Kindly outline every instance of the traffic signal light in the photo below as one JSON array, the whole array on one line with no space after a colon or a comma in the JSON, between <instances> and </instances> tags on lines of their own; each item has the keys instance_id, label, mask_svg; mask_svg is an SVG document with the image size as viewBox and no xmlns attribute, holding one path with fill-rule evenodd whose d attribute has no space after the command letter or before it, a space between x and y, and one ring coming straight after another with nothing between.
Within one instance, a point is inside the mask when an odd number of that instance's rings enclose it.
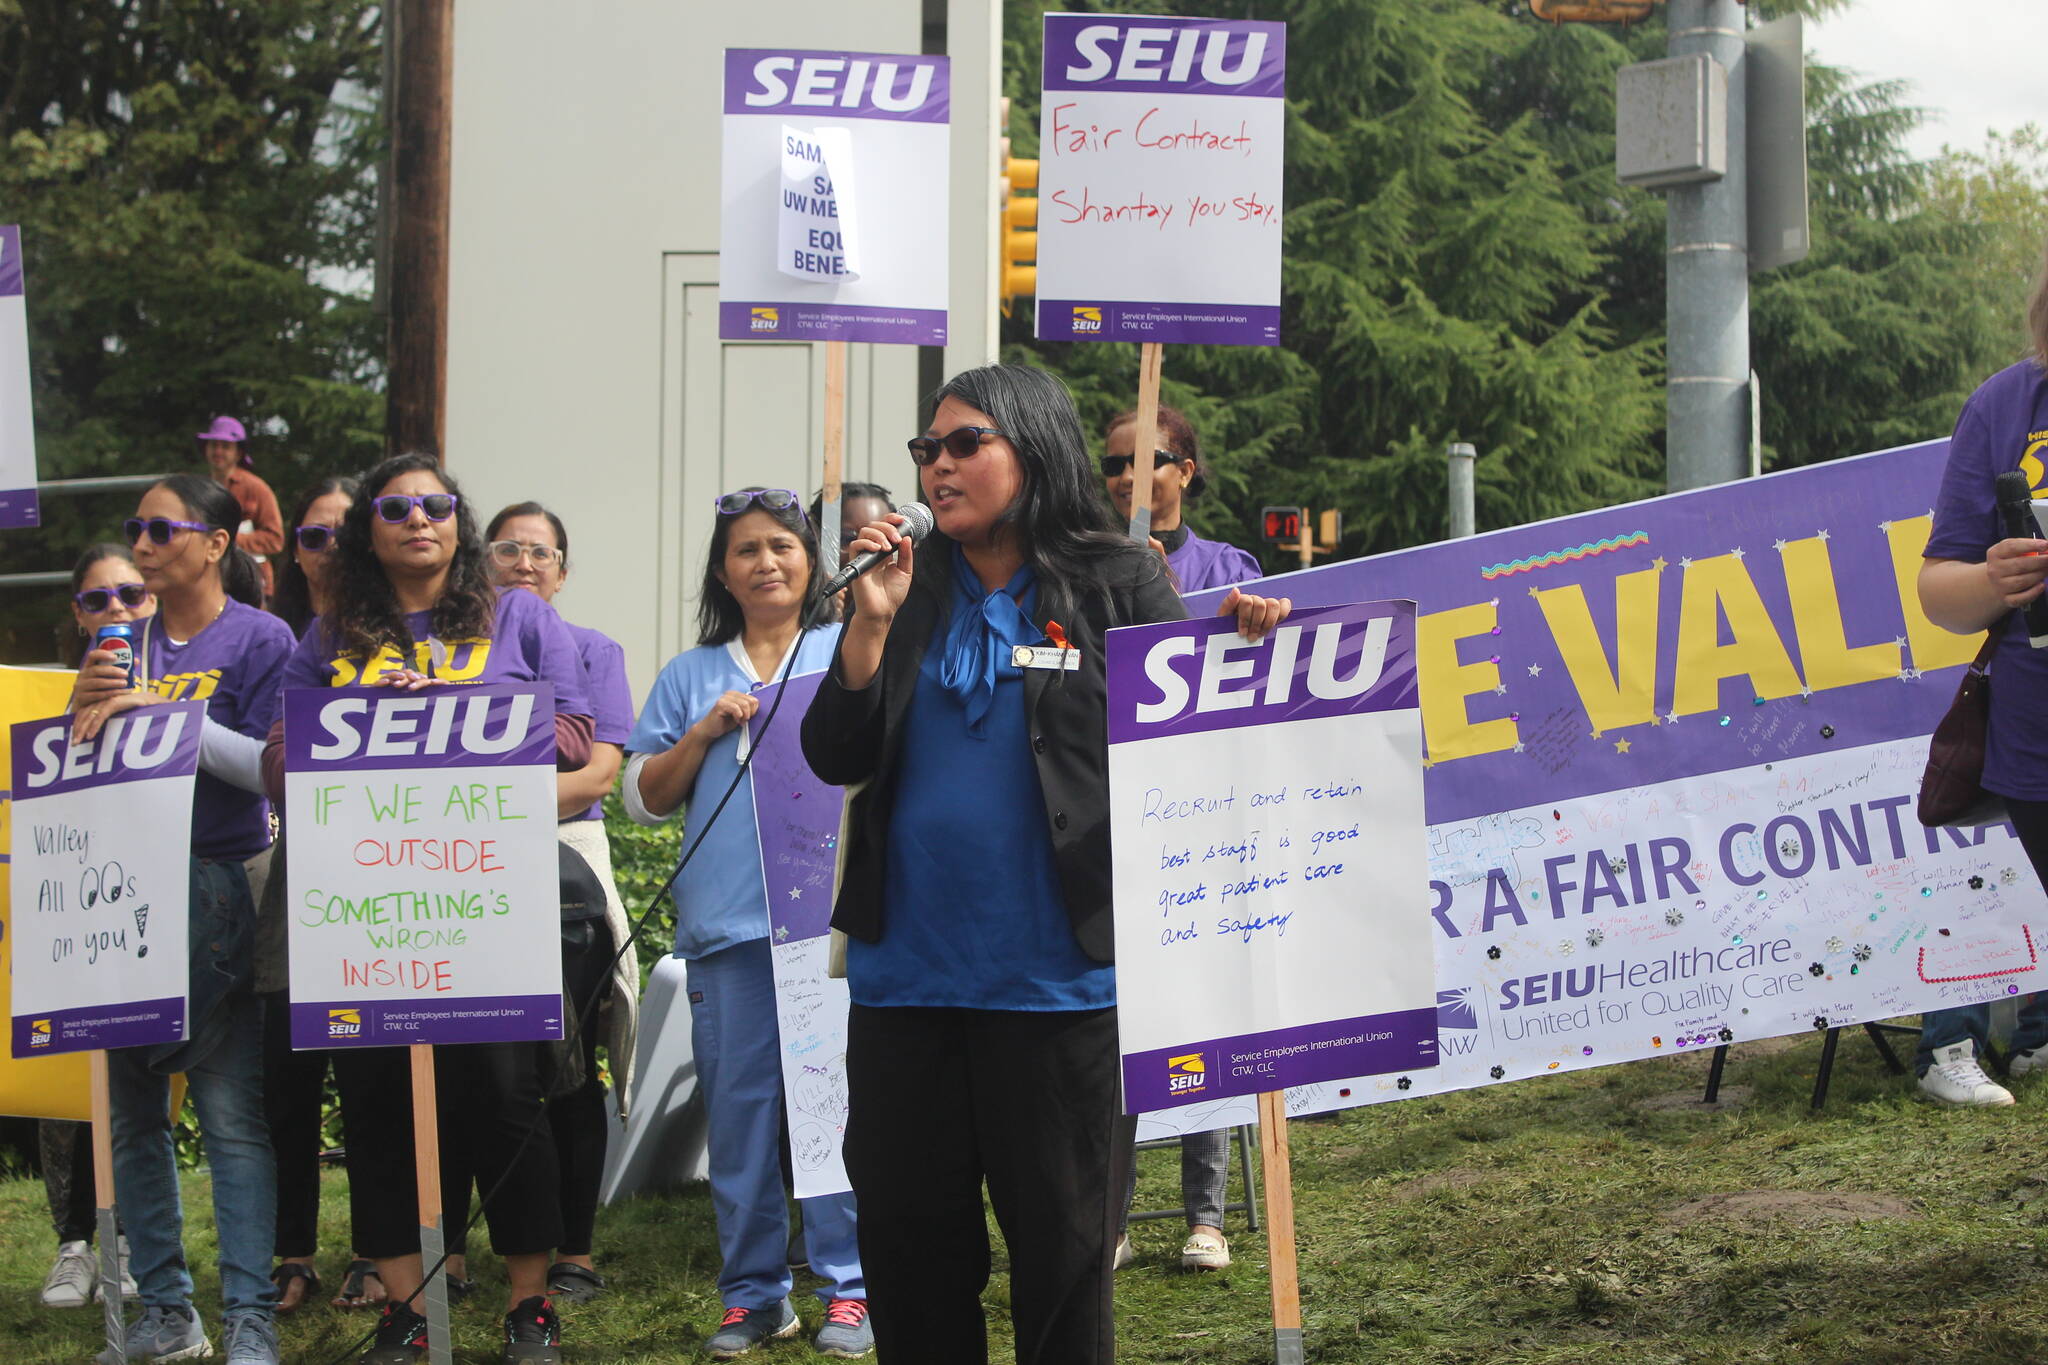
<instances>
[{"instance_id":1,"label":"traffic signal light","mask_svg":"<svg viewBox=\"0 0 2048 1365\"><path fill-rule=\"evenodd\" d=\"M1263 509L1262 523L1262 540L1267 543L1282 544L1297 544L1301 537L1304 509L1297 507L1268 506Z\"/></svg>"},{"instance_id":2,"label":"traffic signal light","mask_svg":"<svg viewBox=\"0 0 2048 1365\"><path fill-rule=\"evenodd\" d=\"M1006 136L1000 142L1001 170L999 191L997 295L1003 315L1009 316L1014 298L1035 296L1038 207L1037 195L1039 161L1012 157L1010 139ZM1009 100L1005 97L1000 104L1002 121L1007 127Z\"/></svg>"}]
</instances>

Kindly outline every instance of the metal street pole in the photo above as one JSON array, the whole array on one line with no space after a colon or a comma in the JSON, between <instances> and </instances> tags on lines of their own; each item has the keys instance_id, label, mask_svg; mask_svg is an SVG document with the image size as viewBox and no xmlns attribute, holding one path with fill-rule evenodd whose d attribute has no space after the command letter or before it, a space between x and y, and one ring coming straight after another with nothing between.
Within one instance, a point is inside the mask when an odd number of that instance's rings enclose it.
<instances>
[{"instance_id":1,"label":"metal street pole","mask_svg":"<svg viewBox=\"0 0 2048 1365\"><path fill-rule=\"evenodd\" d=\"M1742 5L1736 0L1670 0L1667 13L1671 57L1707 53L1726 73L1726 170L1718 179L1667 190L1667 481L1673 492L1739 479L1748 472L1750 417L1746 388L1750 367L1748 289L1745 44Z\"/></svg>"},{"instance_id":2,"label":"metal street pole","mask_svg":"<svg viewBox=\"0 0 2048 1365\"><path fill-rule=\"evenodd\" d=\"M1476 524L1474 497L1474 471L1476 451L1472 443L1454 442L1446 445L1448 473L1448 532L1450 538L1463 538L1475 534Z\"/></svg>"}]
</instances>

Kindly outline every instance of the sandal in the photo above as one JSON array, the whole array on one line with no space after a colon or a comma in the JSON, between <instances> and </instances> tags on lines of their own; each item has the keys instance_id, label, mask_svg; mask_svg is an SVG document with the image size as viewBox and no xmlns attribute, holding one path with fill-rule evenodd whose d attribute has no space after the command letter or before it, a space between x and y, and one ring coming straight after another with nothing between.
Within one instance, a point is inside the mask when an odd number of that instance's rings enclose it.
<instances>
[{"instance_id":1,"label":"sandal","mask_svg":"<svg viewBox=\"0 0 2048 1365\"><path fill-rule=\"evenodd\" d=\"M379 1278L380 1288L382 1283L374 1262L358 1257L348 1264L340 1293L331 1301L334 1306L340 1308L360 1308L377 1307L384 1301L382 1297L373 1299L368 1296L366 1279Z\"/></svg>"},{"instance_id":2,"label":"sandal","mask_svg":"<svg viewBox=\"0 0 2048 1365\"><path fill-rule=\"evenodd\" d=\"M603 1277L594 1270L574 1263L562 1262L551 1266L547 1273L547 1284L550 1295L572 1302L586 1302L603 1293L608 1287Z\"/></svg>"},{"instance_id":3,"label":"sandal","mask_svg":"<svg viewBox=\"0 0 2048 1365\"><path fill-rule=\"evenodd\" d=\"M281 1261L274 1268L269 1277L276 1288L278 1297L274 1311L279 1315L291 1313L312 1300L321 1290L321 1278L310 1265L294 1261ZM288 1284L295 1280L303 1280L305 1284L297 1299L287 1302Z\"/></svg>"}]
</instances>

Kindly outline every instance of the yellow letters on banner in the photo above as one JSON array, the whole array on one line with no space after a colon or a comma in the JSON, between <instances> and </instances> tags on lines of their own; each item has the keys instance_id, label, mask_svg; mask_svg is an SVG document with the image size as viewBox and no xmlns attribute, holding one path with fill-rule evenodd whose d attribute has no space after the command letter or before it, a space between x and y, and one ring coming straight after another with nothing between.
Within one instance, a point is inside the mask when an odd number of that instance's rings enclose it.
<instances>
[{"instance_id":1,"label":"yellow letters on banner","mask_svg":"<svg viewBox=\"0 0 2048 1365\"><path fill-rule=\"evenodd\" d=\"M1743 560L1733 553L1692 560L1683 581L1672 709L1681 716L1718 710L1721 680L1747 675L1754 696L1769 700L1797 694L1803 687ZM1733 642L1719 644L1721 614L1725 613Z\"/></svg>"},{"instance_id":2,"label":"yellow letters on banner","mask_svg":"<svg viewBox=\"0 0 2048 1365\"><path fill-rule=\"evenodd\" d=\"M1612 667L1580 584L1534 593L1593 728L1600 730L1650 723L1655 715L1656 697L1659 569L1649 569L1621 575L1614 580L1616 657Z\"/></svg>"},{"instance_id":3,"label":"yellow letters on banner","mask_svg":"<svg viewBox=\"0 0 2048 1365\"><path fill-rule=\"evenodd\" d=\"M1519 738L1515 721L1505 717L1474 723L1470 718L1465 699L1494 690L1500 682L1499 666L1484 659L1467 664L1458 662L1458 641L1489 634L1499 620L1495 605L1485 602L1417 618L1417 673L1426 746L1431 763L1511 749Z\"/></svg>"},{"instance_id":4,"label":"yellow letters on banner","mask_svg":"<svg viewBox=\"0 0 2048 1365\"><path fill-rule=\"evenodd\" d=\"M1827 540L1815 537L1786 542L1781 553L1806 686L1816 691L1867 681L1895 678L1901 669L1901 650L1892 640L1852 648L1848 644Z\"/></svg>"},{"instance_id":5,"label":"yellow letters on banner","mask_svg":"<svg viewBox=\"0 0 2048 1365\"><path fill-rule=\"evenodd\" d=\"M1967 635L1954 634L1930 622L1920 605L1916 584L1931 528L1931 516L1921 516L1892 522L1885 528L1914 666L1924 672L1971 661L1983 643L1984 632Z\"/></svg>"}]
</instances>

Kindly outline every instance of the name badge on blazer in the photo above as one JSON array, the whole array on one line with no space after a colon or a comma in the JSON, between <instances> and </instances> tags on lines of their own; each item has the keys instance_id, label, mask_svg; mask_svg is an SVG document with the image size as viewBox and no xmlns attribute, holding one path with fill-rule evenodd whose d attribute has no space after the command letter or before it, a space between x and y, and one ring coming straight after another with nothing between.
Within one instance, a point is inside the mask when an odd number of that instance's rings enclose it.
<instances>
[{"instance_id":1,"label":"name badge on blazer","mask_svg":"<svg viewBox=\"0 0 2048 1365\"><path fill-rule=\"evenodd\" d=\"M1013 666L1023 669L1039 669L1057 671L1078 671L1080 667L1080 652L1072 647L1044 646L1014 646L1012 656Z\"/></svg>"}]
</instances>

